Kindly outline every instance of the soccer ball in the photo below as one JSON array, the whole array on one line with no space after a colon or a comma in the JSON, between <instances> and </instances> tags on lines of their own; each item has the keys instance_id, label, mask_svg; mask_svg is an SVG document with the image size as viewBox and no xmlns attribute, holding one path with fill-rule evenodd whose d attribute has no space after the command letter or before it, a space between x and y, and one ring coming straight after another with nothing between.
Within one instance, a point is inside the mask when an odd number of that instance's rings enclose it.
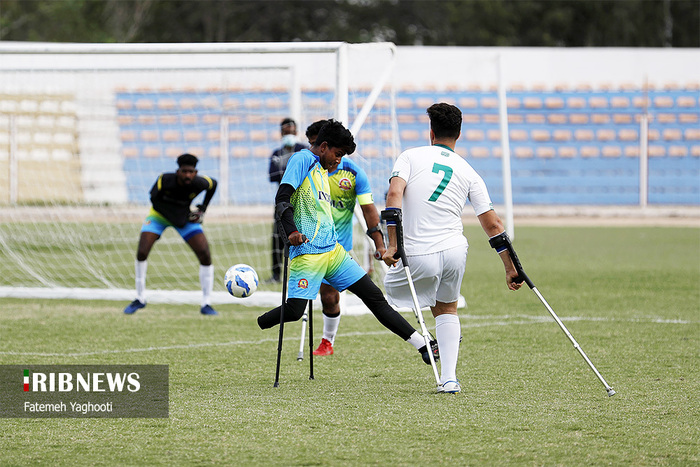
<instances>
[{"instance_id":1,"label":"soccer ball","mask_svg":"<svg viewBox=\"0 0 700 467\"><path fill-rule=\"evenodd\" d=\"M236 264L228 269L224 278L224 284L229 293L234 297L243 298L247 297L253 294L257 289L259 282L258 276L255 270L251 266L244 264Z\"/></svg>"}]
</instances>

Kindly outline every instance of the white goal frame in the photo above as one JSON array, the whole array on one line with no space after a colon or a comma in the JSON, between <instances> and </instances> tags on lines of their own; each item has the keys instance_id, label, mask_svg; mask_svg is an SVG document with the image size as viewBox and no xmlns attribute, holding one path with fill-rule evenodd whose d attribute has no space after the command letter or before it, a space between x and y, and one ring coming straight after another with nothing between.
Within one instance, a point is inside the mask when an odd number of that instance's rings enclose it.
<instances>
[{"instance_id":1,"label":"white goal frame","mask_svg":"<svg viewBox=\"0 0 700 467\"><path fill-rule=\"evenodd\" d=\"M234 69L239 67L231 57L242 54L332 54L335 58L335 119L344 123L354 134L358 133L385 86L390 85L396 58L396 46L392 43L350 44L341 42L295 43L221 43L177 44L84 44L0 42L0 72L43 71L107 71L114 70L137 71L141 65L137 63L132 67L110 65L110 55L151 55L160 58L193 55L216 55L222 57L219 69ZM380 78L374 84L354 122L349 123L349 84L348 51L366 49L385 50L389 55ZM0 296L17 297L129 300L133 297L133 289L90 289L59 287L28 287L0 286ZM215 291L213 303L231 303L238 302L248 305L268 306L279 302L279 294L262 292L243 301ZM149 291L149 302L198 302L201 292ZM298 70L290 65L293 93L290 97L290 115L297 117L302 85L298 81ZM173 71L201 70L203 66L186 62L171 67ZM391 113L395 117L395 93L392 85L391 92ZM397 155L399 146L398 135L396 130L392 144ZM39 59L40 56L57 58L49 62ZM358 222L366 229L363 218L359 215ZM9 162L16 161L14 154L10 154ZM228 188L224 185L219 188L224 192ZM16 145L10 144L10 153Z\"/></svg>"}]
</instances>

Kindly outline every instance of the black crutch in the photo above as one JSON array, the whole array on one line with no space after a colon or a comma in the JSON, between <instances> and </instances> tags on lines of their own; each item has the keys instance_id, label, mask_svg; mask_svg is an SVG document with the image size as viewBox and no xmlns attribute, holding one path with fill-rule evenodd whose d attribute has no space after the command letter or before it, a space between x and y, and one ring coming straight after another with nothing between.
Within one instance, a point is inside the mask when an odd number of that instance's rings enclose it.
<instances>
[{"instance_id":1,"label":"black crutch","mask_svg":"<svg viewBox=\"0 0 700 467\"><path fill-rule=\"evenodd\" d=\"M309 379L314 381L313 360L313 304L313 300L309 300L308 307L308 315L309 337L309 352L310 372Z\"/></svg>"},{"instance_id":2,"label":"black crutch","mask_svg":"<svg viewBox=\"0 0 700 467\"><path fill-rule=\"evenodd\" d=\"M279 376L283 341L284 317L287 295L288 268L289 254L289 245L287 240L285 240L284 253L283 278L282 289L282 299L280 313L280 319L279 334L277 354L276 370L275 379L273 387L279 387Z\"/></svg>"}]
</instances>

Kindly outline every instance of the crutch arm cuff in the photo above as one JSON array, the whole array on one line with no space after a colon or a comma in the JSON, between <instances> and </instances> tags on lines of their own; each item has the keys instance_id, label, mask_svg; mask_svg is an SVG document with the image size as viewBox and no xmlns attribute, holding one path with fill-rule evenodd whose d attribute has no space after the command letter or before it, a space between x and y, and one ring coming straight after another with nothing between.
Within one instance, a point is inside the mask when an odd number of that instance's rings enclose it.
<instances>
[{"instance_id":1,"label":"crutch arm cuff","mask_svg":"<svg viewBox=\"0 0 700 467\"><path fill-rule=\"evenodd\" d=\"M402 218L402 213L401 208L393 207L388 207L381 212L381 220L386 221L387 225L396 225Z\"/></svg>"},{"instance_id":2,"label":"crutch arm cuff","mask_svg":"<svg viewBox=\"0 0 700 467\"><path fill-rule=\"evenodd\" d=\"M496 252L500 254L501 252L506 251L511 243L509 238L505 231L489 238L490 246L496 250Z\"/></svg>"}]
</instances>

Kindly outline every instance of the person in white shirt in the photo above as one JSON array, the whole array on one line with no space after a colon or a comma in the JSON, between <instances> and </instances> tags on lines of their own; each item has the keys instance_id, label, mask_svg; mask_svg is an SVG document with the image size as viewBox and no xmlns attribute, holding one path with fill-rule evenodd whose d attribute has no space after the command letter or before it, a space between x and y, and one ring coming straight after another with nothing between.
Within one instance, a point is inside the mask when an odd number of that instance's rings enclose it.
<instances>
[{"instance_id":1,"label":"person in white shirt","mask_svg":"<svg viewBox=\"0 0 700 467\"><path fill-rule=\"evenodd\" d=\"M405 150L396 161L391 175L386 204L386 210L401 210L404 250L409 263L420 307L429 306L435 319L438 345L440 349L441 369L439 392L458 393L461 388L456 376L456 368L461 337L461 329L457 311L457 305L468 252L468 242L464 236L461 215L464 207L469 201L487 236L493 237L503 234L505 229L501 220L495 212L486 187L481 177L454 149L461 132L462 114L458 107L445 103L437 103L427 109L430 121L430 145ZM393 306L413 308L413 303L403 266L395 256L398 248L396 226L388 221L389 246L383 256L385 263L390 266L384 282L389 301ZM507 287L512 290L519 290L522 281L518 282L518 274L506 248L497 251L505 267Z\"/></svg>"}]
</instances>

